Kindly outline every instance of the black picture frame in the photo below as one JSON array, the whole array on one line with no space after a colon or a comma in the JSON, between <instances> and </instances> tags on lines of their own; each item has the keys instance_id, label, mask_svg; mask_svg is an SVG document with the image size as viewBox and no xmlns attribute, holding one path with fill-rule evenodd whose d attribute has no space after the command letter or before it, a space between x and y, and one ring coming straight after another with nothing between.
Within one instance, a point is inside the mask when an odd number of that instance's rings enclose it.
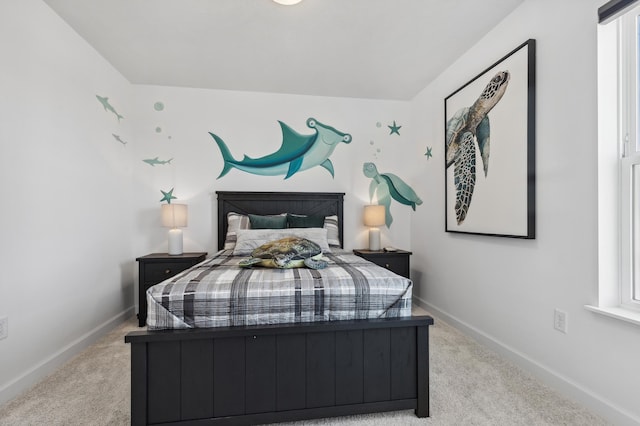
<instances>
[{"instance_id":1,"label":"black picture frame","mask_svg":"<svg viewBox=\"0 0 640 426\"><path fill-rule=\"evenodd\" d=\"M529 39L490 66L454 92L445 99L445 232L528 239L535 239L535 134L536 44L535 39Z\"/></svg>"}]
</instances>

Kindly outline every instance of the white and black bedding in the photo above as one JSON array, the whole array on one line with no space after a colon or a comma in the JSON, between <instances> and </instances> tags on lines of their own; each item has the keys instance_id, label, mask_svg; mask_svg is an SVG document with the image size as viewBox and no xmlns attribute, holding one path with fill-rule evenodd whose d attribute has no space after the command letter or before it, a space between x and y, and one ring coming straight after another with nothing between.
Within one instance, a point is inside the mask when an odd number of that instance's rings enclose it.
<instances>
[{"instance_id":1,"label":"white and black bedding","mask_svg":"<svg viewBox=\"0 0 640 426\"><path fill-rule=\"evenodd\" d=\"M240 268L237 263L247 256L233 255L233 250L222 250L213 257L165 281L150 288L147 292L148 313L147 322L149 329L177 329L276 324L342 320L407 317L411 315L412 281L343 250L335 249L323 255L329 260L328 268L317 270L304 268L286 269L276 269L259 267Z\"/></svg>"}]
</instances>

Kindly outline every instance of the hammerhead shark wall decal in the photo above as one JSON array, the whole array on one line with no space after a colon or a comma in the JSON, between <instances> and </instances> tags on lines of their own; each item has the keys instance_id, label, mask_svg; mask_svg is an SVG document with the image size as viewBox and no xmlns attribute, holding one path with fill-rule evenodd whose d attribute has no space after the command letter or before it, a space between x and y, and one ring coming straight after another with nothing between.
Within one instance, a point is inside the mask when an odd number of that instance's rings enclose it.
<instances>
[{"instance_id":1,"label":"hammerhead shark wall decal","mask_svg":"<svg viewBox=\"0 0 640 426\"><path fill-rule=\"evenodd\" d=\"M279 121L282 133L282 143L278 150L268 155L255 159L245 155L241 161L234 159L225 142L216 134L209 132L219 147L224 161L224 167L217 179L219 179L225 175L233 168L254 174L268 176L285 175L285 180L297 173L319 165L328 170L333 178L334 174L333 164L329 158L337 146L341 142L348 144L353 140L350 134L341 132L330 126L324 124L310 117L306 122L307 126L316 132L310 135L302 135L283 122Z\"/></svg>"}]
</instances>

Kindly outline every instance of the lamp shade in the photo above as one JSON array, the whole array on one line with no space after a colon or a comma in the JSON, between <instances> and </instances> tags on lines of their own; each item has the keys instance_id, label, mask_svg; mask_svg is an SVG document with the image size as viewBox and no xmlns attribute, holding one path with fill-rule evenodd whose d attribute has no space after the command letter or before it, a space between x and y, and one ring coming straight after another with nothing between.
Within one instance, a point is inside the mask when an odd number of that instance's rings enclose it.
<instances>
[{"instance_id":1,"label":"lamp shade","mask_svg":"<svg viewBox=\"0 0 640 426\"><path fill-rule=\"evenodd\" d=\"M172 228L185 227L187 226L187 220L188 212L187 205L183 204L162 204L161 207L161 211L162 225L166 227Z\"/></svg>"},{"instance_id":2,"label":"lamp shade","mask_svg":"<svg viewBox=\"0 0 640 426\"><path fill-rule=\"evenodd\" d=\"M364 208L364 225L370 227L376 227L381 226L385 224L385 207L382 205L366 205Z\"/></svg>"}]
</instances>

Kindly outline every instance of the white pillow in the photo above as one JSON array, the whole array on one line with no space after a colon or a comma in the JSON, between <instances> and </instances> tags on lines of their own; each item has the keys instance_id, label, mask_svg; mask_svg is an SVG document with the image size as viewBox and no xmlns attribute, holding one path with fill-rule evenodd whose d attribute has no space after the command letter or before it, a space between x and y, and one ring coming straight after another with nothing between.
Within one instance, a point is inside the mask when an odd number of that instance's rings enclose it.
<instances>
[{"instance_id":1,"label":"white pillow","mask_svg":"<svg viewBox=\"0 0 640 426\"><path fill-rule=\"evenodd\" d=\"M324 221L323 227L328 230L327 238L329 246L339 248L341 247L338 225L338 215L333 215L331 216L325 216ZM307 217L307 215L296 214L288 213L292 216L303 217Z\"/></svg>"},{"instance_id":2,"label":"white pillow","mask_svg":"<svg viewBox=\"0 0 640 426\"><path fill-rule=\"evenodd\" d=\"M323 228L290 228L286 229L237 229L237 239L233 254L243 256L250 255L253 250L266 243L287 237L294 236L307 239L318 244L324 253L330 253L331 251L327 241L327 229Z\"/></svg>"},{"instance_id":3,"label":"white pillow","mask_svg":"<svg viewBox=\"0 0 640 426\"><path fill-rule=\"evenodd\" d=\"M229 212L227 215L227 222L228 226L225 240L224 249L226 250L230 250L234 248L236 243L237 237L237 231L240 229L250 229L250 221L248 216L244 215L234 212Z\"/></svg>"},{"instance_id":4,"label":"white pillow","mask_svg":"<svg viewBox=\"0 0 640 426\"><path fill-rule=\"evenodd\" d=\"M235 212L229 212L227 215L227 233L225 237L224 250L231 250L235 248L237 237L237 230L242 229L251 229L251 225L249 216L245 215ZM286 216L286 213L282 213L275 215L267 215L270 216Z\"/></svg>"},{"instance_id":5,"label":"white pillow","mask_svg":"<svg viewBox=\"0 0 640 426\"><path fill-rule=\"evenodd\" d=\"M326 216L324 223L324 229L327 229L328 233L327 234L328 245L331 247L335 247L340 248L341 246L339 235L338 224L338 217L336 214L331 216Z\"/></svg>"}]
</instances>

